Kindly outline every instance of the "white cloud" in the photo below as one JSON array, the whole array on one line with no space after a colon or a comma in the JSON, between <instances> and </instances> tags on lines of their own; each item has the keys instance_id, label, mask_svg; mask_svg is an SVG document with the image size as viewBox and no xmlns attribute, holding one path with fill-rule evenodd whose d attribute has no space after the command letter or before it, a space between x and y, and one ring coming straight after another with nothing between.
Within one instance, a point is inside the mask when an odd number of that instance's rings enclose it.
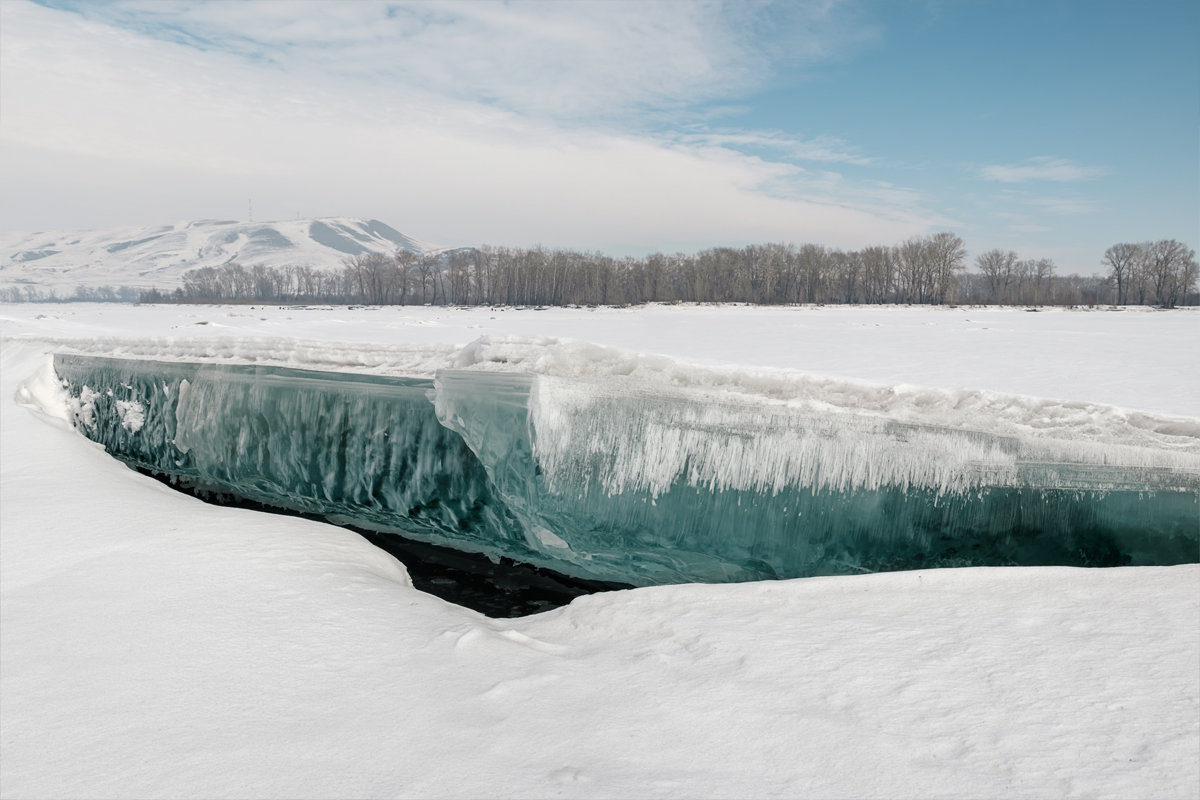
<instances>
[{"instance_id":1,"label":"white cloud","mask_svg":"<svg viewBox=\"0 0 1200 800\"><path fill-rule=\"evenodd\" d=\"M1095 201L1087 198L1053 195L1015 194L1011 198L1030 207L1060 215L1084 215L1093 214L1100 210L1100 205Z\"/></svg>"},{"instance_id":2,"label":"white cloud","mask_svg":"<svg viewBox=\"0 0 1200 800\"><path fill-rule=\"evenodd\" d=\"M795 160L864 165L875 163L876 159L864 155L855 147L835 137L824 135L806 139L789 135L779 131L760 130L740 131L707 130L680 135L679 142L775 152L786 158Z\"/></svg>"},{"instance_id":3,"label":"white cloud","mask_svg":"<svg viewBox=\"0 0 1200 800\"><path fill-rule=\"evenodd\" d=\"M705 36L716 35L698 21L694 4L638 4L654 10L649 21L635 21L628 12L601 24L597 36L610 44L624 40L622 25L636 26L630 41L650 48L674 8L688 29L655 77L666 76L657 88L630 86L638 55L623 49L606 59L593 48L579 59L590 64L556 76L570 48L522 61L513 41L496 50L480 37L480 25L498 35L506 24L528 49L546 33L539 26L562 26L567 40L582 33L609 3L570 17L574 3L553 4L499 23L506 5L421 4L431 26L441 25L439 14L478 17L461 28L448 24L401 56L396 81L353 77L397 47L372 5L353 3L302 5L303 19L286 22L288 3L186 4L187 15L230 14L221 24L246 28L238 46L258 58L186 45L30 4L3 2L0 56L0 150L8 190L0 200L0 219L13 228L66 228L242 215L251 197L259 219L342 214L378 217L412 235L444 244L527 243L633 251L744 241L814 241L843 247L899 240L945 222L921 208L918 196L899 187L848 181L835 173L808 173L791 163L748 155L725 143L631 132L538 110L566 108L575 93L596 91L611 77L613 93L585 101L590 113L655 102L660 95L681 103L711 90L692 83L720 64L737 62L746 75L758 68L751 59L703 54ZM854 150L831 138L791 142L816 160L856 162ZM264 48L262 41L308 42L302 49ZM337 53L366 53L334 70ZM499 99L485 104L463 95L490 92ZM475 47L482 51L477 64L459 64ZM478 75L483 86L450 90ZM329 32L330 51L321 51L322 30ZM208 37L202 26L190 26L193 35ZM488 84L491 69L507 74Z\"/></svg>"},{"instance_id":4,"label":"white cloud","mask_svg":"<svg viewBox=\"0 0 1200 800\"><path fill-rule=\"evenodd\" d=\"M579 1L440 2L436 0L329 2L188 2L184 0L127 1L114 3L77 3L80 14L152 37L275 64L291 72L374 81L387 95L388 87L422 90L457 99L492 103L506 109L554 117L624 113L633 110L661 110L722 97L757 84L770 73L775 57L802 62L820 58L862 40L862 29L845 25L836 0L790 4L778 10L760 3ZM786 48L762 45L761 29L770 24L787 24Z\"/></svg>"},{"instance_id":5,"label":"white cloud","mask_svg":"<svg viewBox=\"0 0 1200 800\"><path fill-rule=\"evenodd\" d=\"M984 179L1006 183L1019 183L1032 181L1072 182L1102 176L1109 173L1107 169L1098 167L1086 167L1067 159L1051 157L1036 157L1016 164L988 165L980 168L979 173Z\"/></svg>"}]
</instances>

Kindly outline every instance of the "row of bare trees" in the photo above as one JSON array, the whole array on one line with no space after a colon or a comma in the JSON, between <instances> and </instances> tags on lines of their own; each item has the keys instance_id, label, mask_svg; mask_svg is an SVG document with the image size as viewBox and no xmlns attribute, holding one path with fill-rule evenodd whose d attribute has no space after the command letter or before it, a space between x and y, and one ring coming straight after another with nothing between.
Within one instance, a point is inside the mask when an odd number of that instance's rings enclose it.
<instances>
[{"instance_id":1,"label":"row of bare trees","mask_svg":"<svg viewBox=\"0 0 1200 800\"><path fill-rule=\"evenodd\" d=\"M772 244L713 248L689 255L656 253L640 258L616 258L601 253L545 248L479 247L424 254L401 251L392 254L364 253L348 258L340 269L227 265L189 270L174 292L145 291L142 302L248 303L324 303L559 306L570 305L620 305L653 302L741 302L757 304L833 303L1000 304L1044 305L1151 304L1166 306L1196 303L1197 268L1194 252L1175 240L1115 245L1104 254L1107 277L1058 275L1052 259L1021 259L1016 252L996 249L978 255L969 273L963 241L949 232L911 238L899 244L846 251L815 245ZM86 292L72 299L100 299Z\"/></svg>"},{"instance_id":2,"label":"row of bare trees","mask_svg":"<svg viewBox=\"0 0 1200 800\"><path fill-rule=\"evenodd\" d=\"M974 288L974 292L996 304L1022 304L1031 305L1054 304L1056 299L1055 263L1050 259L1020 259L1016 252L993 249L980 254L974 262L980 279Z\"/></svg>"},{"instance_id":3,"label":"row of bare trees","mask_svg":"<svg viewBox=\"0 0 1200 800\"><path fill-rule=\"evenodd\" d=\"M893 247L880 246L847 252L810 244L800 246L775 244L712 248L693 255L656 253L642 258L615 258L601 253L542 248L480 247L424 255L401 251L394 254L364 253L348 258L341 270L323 271L301 267L278 268L233 264L189 270L175 294L147 293L146 301L176 300L186 302L356 302L370 304L499 305L616 305L649 302L743 302L759 304L820 303L953 303L967 260L962 240L951 233L915 237Z\"/></svg>"},{"instance_id":4,"label":"row of bare trees","mask_svg":"<svg viewBox=\"0 0 1200 800\"><path fill-rule=\"evenodd\" d=\"M1107 249L1102 262L1109 272L1109 278L1115 287L1118 304L1159 305L1169 308L1187 302L1190 294L1196 289L1199 270L1195 252L1174 239L1137 243L1118 243Z\"/></svg>"},{"instance_id":5,"label":"row of bare trees","mask_svg":"<svg viewBox=\"0 0 1200 800\"><path fill-rule=\"evenodd\" d=\"M111 303L135 303L140 301L145 290L140 288L123 285L119 286L105 285L99 287L79 285L69 294L59 294L55 288L46 289L33 284L24 284L19 286L0 287L0 302L88 302Z\"/></svg>"}]
</instances>

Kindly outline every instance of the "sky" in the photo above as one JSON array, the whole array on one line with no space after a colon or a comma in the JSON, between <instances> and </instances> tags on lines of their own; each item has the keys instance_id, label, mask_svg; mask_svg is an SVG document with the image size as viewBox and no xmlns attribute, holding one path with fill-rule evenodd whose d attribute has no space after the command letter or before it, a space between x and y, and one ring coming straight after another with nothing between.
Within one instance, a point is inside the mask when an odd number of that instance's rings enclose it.
<instances>
[{"instance_id":1,"label":"sky","mask_svg":"<svg viewBox=\"0 0 1200 800\"><path fill-rule=\"evenodd\" d=\"M1172 238L1200 247L1200 2L1081 0L815 0L811 2L340 2L129 0L114 2L0 0L0 231L67 230L215 219L273 220L333 216L377 218L419 240L449 246L538 244L630 255L778 241L855 248L941 231L961 235L972 257L996 246L1029 258L1054 258L1060 273L1096 273L1105 249L1116 242Z\"/></svg>"}]
</instances>

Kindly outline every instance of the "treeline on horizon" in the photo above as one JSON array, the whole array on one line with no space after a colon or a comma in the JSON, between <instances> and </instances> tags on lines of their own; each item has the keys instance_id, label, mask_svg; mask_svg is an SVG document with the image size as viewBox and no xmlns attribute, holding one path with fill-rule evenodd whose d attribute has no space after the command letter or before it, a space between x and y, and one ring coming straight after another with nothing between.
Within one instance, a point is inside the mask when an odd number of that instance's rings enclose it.
<instances>
[{"instance_id":1,"label":"treeline on horizon","mask_svg":"<svg viewBox=\"0 0 1200 800\"><path fill-rule=\"evenodd\" d=\"M488 306L583 306L681 302L780 305L796 304L1149 305L1168 307L1200 304L1197 288L1198 268L1194 251L1174 239L1110 246L1100 263L1108 270L1105 276L1058 275L1051 259L1021 259L1016 252L994 249L978 255L970 272L962 239L947 232L912 238L896 246L876 246L847 251L815 245L774 244L711 248L691 255L680 253L617 258L600 253L560 249L482 246L432 254L366 253L347 258L341 268L245 266L237 263L189 270L175 291L79 288L71 298L35 297L29 290L11 289L0 299L166 303L236 303Z\"/></svg>"}]
</instances>

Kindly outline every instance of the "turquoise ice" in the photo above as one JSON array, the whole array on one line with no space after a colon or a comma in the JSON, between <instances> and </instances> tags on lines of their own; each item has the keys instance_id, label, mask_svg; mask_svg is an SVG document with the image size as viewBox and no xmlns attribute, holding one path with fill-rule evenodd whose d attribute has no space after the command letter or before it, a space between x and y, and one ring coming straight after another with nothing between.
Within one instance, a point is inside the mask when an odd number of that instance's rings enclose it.
<instances>
[{"instance_id":1,"label":"turquoise ice","mask_svg":"<svg viewBox=\"0 0 1200 800\"><path fill-rule=\"evenodd\" d=\"M205 490L496 557L505 556L576 576L643 585L696 581L719 582L942 566L1055 564L1085 566L1168 564L1200 561L1200 456L1167 448L1023 436L924 424L837 407L747 400L631 381L474 370L443 370L434 381L269 367L143 361L59 355L54 367L67 386L80 430L127 463Z\"/></svg>"}]
</instances>

